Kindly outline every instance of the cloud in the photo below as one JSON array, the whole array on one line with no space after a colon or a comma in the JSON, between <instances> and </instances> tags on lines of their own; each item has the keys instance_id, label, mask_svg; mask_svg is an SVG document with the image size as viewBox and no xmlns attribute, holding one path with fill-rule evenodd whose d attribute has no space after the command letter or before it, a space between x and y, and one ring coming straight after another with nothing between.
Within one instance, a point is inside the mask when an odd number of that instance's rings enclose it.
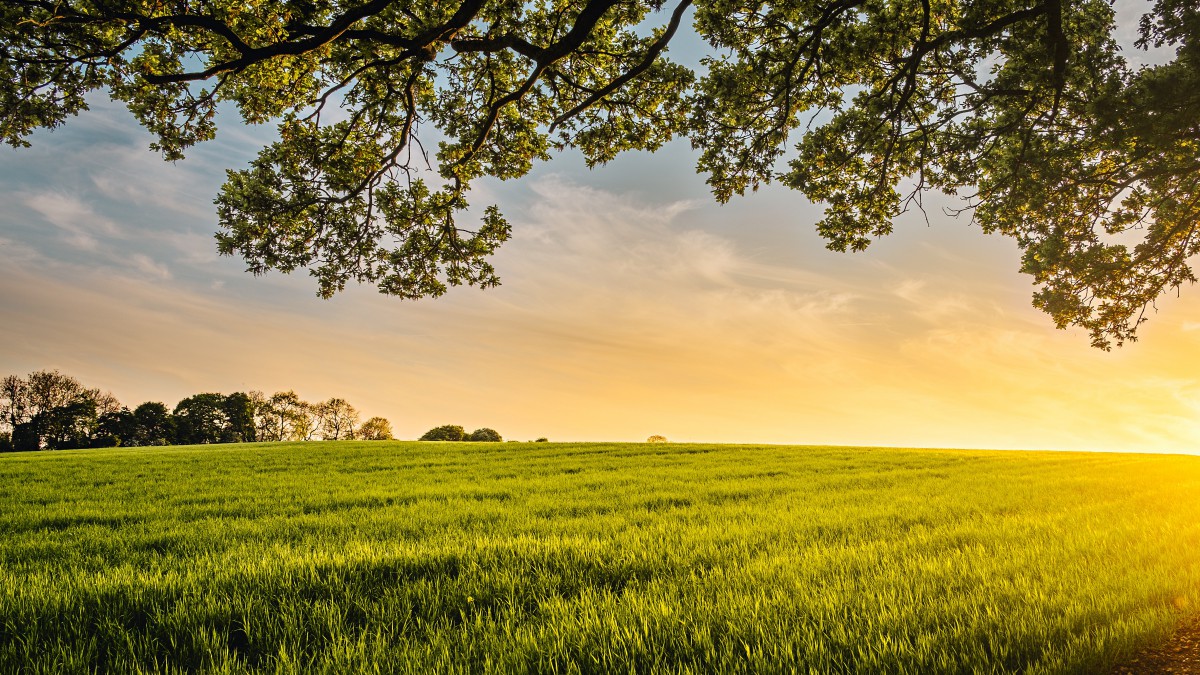
<instances>
[{"instance_id":1,"label":"cloud","mask_svg":"<svg viewBox=\"0 0 1200 675\"><path fill-rule=\"evenodd\" d=\"M597 311L706 320L761 311L782 311L785 316L803 312L808 319L815 313L843 312L854 299L853 292L831 290L842 284L833 279L763 263L741 250L733 240L688 225L688 214L699 206L693 201L680 201L663 204L641 203L554 177L532 183L533 205L516 221L513 241L499 254L497 263L505 278L505 287L523 295L537 296L569 315L591 315ZM622 298L614 307L612 298Z\"/></svg>"},{"instance_id":2,"label":"cloud","mask_svg":"<svg viewBox=\"0 0 1200 675\"><path fill-rule=\"evenodd\" d=\"M215 211L212 202L219 186L213 167L201 160L188 159L177 163L165 163L161 156L142 147L114 146L93 154L88 176L98 195L114 203L118 203L151 213L170 213L175 221L192 222L212 221Z\"/></svg>"},{"instance_id":3,"label":"cloud","mask_svg":"<svg viewBox=\"0 0 1200 675\"><path fill-rule=\"evenodd\" d=\"M145 276L149 278L161 281L170 279L172 276L170 271L165 264L157 262L145 255L141 253L130 256L130 267Z\"/></svg>"},{"instance_id":4,"label":"cloud","mask_svg":"<svg viewBox=\"0 0 1200 675\"><path fill-rule=\"evenodd\" d=\"M31 246L17 240L0 236L0 259L9 265L44 264L48 262L41 253Z\"/></svg>"},{"instance_id":5,"label":"cloud","mask_svg":"<svg viewBox=\"0 0 1200 675\"><path fill-rule=\"evenodd\" d=\"M111 220L98 214L89 206L74 196L51 192L42 192L25 196L23 203L62 231L64 241L75 248L91 251L97 250L100 245L98 237L108 239L119 238L123 235L121 227Z\"/></svg>"},{"instance_id":6,"label":"cloud","mask_svg":"<svg viewBox=\"0 0 1200 675\"><path fill-rule=\"evenodd\" d=\"M130 274L158 281L168 280L173 276L167 265L155 259L150 243L158 239L153 237L135 236L128 228L97 212L93 206L74 196L53 192L41 192L24 195L22 203L58 229L61 235L59 240L85 255L72 264L41 253L35 253L33 248L23 244L16 244L23 253L16 262L27 266L37 258L43 259L42 265L51 261L61 274L77 274L99 266L111 269L115 274Z\"/></svg>"}]
</instances>

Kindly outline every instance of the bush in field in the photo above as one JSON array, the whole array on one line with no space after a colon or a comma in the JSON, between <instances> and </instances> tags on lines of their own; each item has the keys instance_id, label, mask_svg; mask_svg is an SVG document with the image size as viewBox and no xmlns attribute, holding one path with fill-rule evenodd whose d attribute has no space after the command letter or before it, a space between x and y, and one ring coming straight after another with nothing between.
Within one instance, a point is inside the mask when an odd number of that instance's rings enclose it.
<instances>
[{"instance_id":1,"label":"bush in field","mask_svg":"<svg viewBox=\"0 0 1200 675\"><path fill-rule=\"evenodd\" d=\"M430 430L420 437L419 441L462 441L466 436L465 430L459 425L443 425Z\"/></svg>"},{"instance_id":2,"label":"bush in field","mask_svg":"<svg viewBox=\"0 0 1200 675\"><path fill-rule=\"evenodd\" d=\"M665 436L659 435L652 435L647 438L647 443L665 443L669 442Z\"/></svg>"},{"instance_id":3,"label":"bush in field","mask_svg":"<svg viewBox=\"0 0 1200 675\"><path fill-rule=\"evenodd\" d=\"M493 429L487 428L480 428L468 435L465 440L476 442L502 442L503 440L500 434Z\"/></svg>"},{"instance_id":4,"label":"bush in field","mask_svg":"<svg viewBox=\"0 0 1200 675\"><path fill-rule=\"evenodd\" d=\"M389 421L381 417L372 417L362 424L355 433L355 437L360 440L392 440L393 436L391 427Z\"/></svg>"},{"instance_id":5,"label":"bush in field","mask_svg":"<svg viewBox=\"0 0 1200 675\"><path fill-rule=\"evenodd\" d=\"M544 443L549 442L548 438L544 437L539 437L533 442Z\"/></svg>"}]
</instances>

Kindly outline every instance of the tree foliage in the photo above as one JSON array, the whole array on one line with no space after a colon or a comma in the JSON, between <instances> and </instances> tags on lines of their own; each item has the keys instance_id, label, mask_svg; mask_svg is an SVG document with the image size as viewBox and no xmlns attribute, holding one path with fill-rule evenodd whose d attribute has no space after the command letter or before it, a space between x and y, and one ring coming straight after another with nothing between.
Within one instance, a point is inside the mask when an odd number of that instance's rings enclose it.
<instances>
[{"instance_id":1,"label":"tree foliage","mask_svg":"<svg viewBox=\"0 0 1200 675\"><path fill-rule=\"evenodd\" d=\"M85 395L81 395L68 403L45 410L34 417L32 423L40 436L45 448L50 450L83 447L88 447L97 423L96 401Z\"/></svg>"},{"instance_id":2,"label":"tree foliage","mask_svg":"<svg viewBox=\"0 0 1200 675\"><path fill-rule=\"evenodd\" d=\"M316 405L302 400L294 391L278 392L269 398L259 391L197 394L183 399L171 410L161 402L145 402L132 410L122 405L113 394L86 387L74 378L55 371L37 371L26 377L11 375L0 380L0 452L97 447L311 440L350 440L357 436L370 440L391 439L391 427L385 418L373 417L357 429L359 413L347 400L335 397Z\"/></svg>"},{"instance_id":3,"label":"tree foliage","mask_svg":"<svg viewBox=\"0 0 1200 675\"><path fill-rule=\"evenodd\" d=\"M463 427L459 425L443 425L429 430L418 439L421 441L463 441L466 437L466 433Z\"/></svg>"},{"instance_id":4,"label":"tree foliage","mask_svg":"<svg viewBox=\"0 0 1200 675\"><path fill-rule=\"evenodd\" d=\"M367 420L361 425L356 433L356 437L360 440L393 440L393 433L389 421L381 417L372 417Z\"/></svg>"},{"instance_id":5,"label":"tree foliage","mask_svg":"<svg viewBox=\"0 0 1200 675\"><path fill-rule=\"evenodd\" d=\"M324 440L354 439L359 416L356 409L345 399L334 397L320 404L322 422L321 427L321 433Z\"/></svg>"},{"instance_id":6,"label":"tree foliage","mask_svg":"<svg viewBox=\"0 0 1200 675\"><path fill-rule=\"evenodd\" d=\"M191 396L180 401L176 406L172 414L175 424L175 443L180 444L206 444L223 442L228 423L228 418L225 411L225 397L218 393L204 393Z\"/></svg>"},{"instance_id":7,"label":"tree foliage","mask_svg":"<svg viewBox=\"0 0 1200 675\"><path fill-rule=\"evenodd\" d=\"M1175 49L1175 58L1155 67L1131 68L1113 40L1114 10L1106 0L673 0L567 0L555 3L381 0L9 0L0 7L0 137L17 146L37 127L54 127L85 108L88 91L106 89L157 137L152 146L171 161L214 134L219 106L230 103L247 123L276 122L279 136L246 168L231 170L217 200L220 252L242 256L253 273L307 269L326 298L352 281L376 283L382 292L409 298L441 295L448 285L498 283L488 258L509 236L509 225L493 206L476 211L478 224L460 224L472 182L483 177L518 178L555 149L577 148L591 165L632 149L654 149L685 134L700 151L698 166L721 202L776 180L827 206L817 228L835 250L862 250L932 190L963 196L963 207L984 230L1014 237L1024 252L1022 268L1038 285L1033 301L1060 326L1082 325L1100 348L1132 338L1146 311L1163 292L1195 280L1188 260L1199 251L1200 11L1192 0L1156 0L1140 24L1140 45ZM666 49L693 5L692 26L711 48L697 72L667 60Z\"/></svg>"},{"instance_id":8,"label":"tree foliage","mask_svg":"<svg viewBox=\"0 0 1200 675\"><path fill-rule=\"evenodd\" d=\"M10 434L11 444L17 450L57 449L90 446L97 437L101 416L114 414L120 410L120 404L112 394L86 387L73 377L54 371L34 371L24 378L10 374L0 382L0 433Z\"/></svg>"},{"instance_id":9,"label":"tree foliage","mask_svg":"<svg viewBox=\"0 0 1200 675\"><path fill-rule=\"evenodd\" d=\"M134 427L133 442L122 444L145 446L157 446L170 444L175 435L175 423L166 406L159 402L146 402L133 409Z\"/></svg>"},{"instance_id":10,"label":"tree foliage","mask_svg":"<svg viewBox=\"0 0 1200 675\"><path fill-rule=\"evenodd\" d=\"M311 427L307 412L309 405L300 399L294 391L289 390L284 392L277 392L267 399L259 412L262 418L259 439L266 441L304 440L308 435Z\"/></svg>"},{"instance_id":11,"label":"tree foliage","mask_svg":"<svg viewBox=\"0 0 1200 675\"><path fill-rule=\"evenodd\" d=\"M475 430L465 437L464 440L475 442L502 442L503 438L496 430L489 428L480 428Z\"/></svg>"},{"instance_id":12,"label":"tree foliage","mask_svg":"<svg viewBox=\"0 0 1200 675\"><path fill-rule=\"evenodd\" d=\"M257 430L255 421L256 411L256 404L250 395L244 392L236 392L225 396L221 407L225 417L226 423L222 433L222 442L252 442L256 440Z\"/></svg>"},{"instance_id":13,"label":"tree foliage","mask_svg":"<svg viewBox=\"0 0 1200 675\"><path fill-rule=\"evenodd\" d=\"M420 437L419 441L460 441L483 442L502 442L503 438L496 430L489 428L480 428L468 434L461 425L443 425L429 430Z\"/></svg>"},{"instance_id":14,"label":"tree foliage","mask_svg":"<svg viewBox=\"0 0 1200 675\"><path fill-rule=\"evenodd\" d=\"M132 411L125 407L115 410L98 414L95 435L91 440L91 447L112 447L124 444L135 445L132 441L136 434L136 419Z\"/></svg>"}]
</instances>

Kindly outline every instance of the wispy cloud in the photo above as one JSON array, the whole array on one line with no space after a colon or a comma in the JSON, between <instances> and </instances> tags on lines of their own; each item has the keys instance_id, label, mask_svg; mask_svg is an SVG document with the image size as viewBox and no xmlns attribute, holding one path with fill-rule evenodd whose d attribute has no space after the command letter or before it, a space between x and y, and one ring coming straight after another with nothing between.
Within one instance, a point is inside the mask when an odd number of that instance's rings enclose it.
<instances>
[{"instance_id":1,"label":"wispy cloud","mask_svg":"<svg viewBox=\"0 0 1200 675\"><path fill-rule=\"evenodd\" d=\"M0 236L0 259L9 265L45 264L47 262L42 254L33 247L14 239Z\"/></svg>"},{"instance_id":2,"label":"wispy cloud","mask_svg":"<svg viewBox=\"0 0 1200 675\"><path fill-rule=\"evenodd\" d=\"M155 261L146 255L138 253L134 254L129 257L131 268L149 278L161 281L170 279L172 275L166 265Z\"/></svg>"},{"instance_id":3,"label":"wispy cloud","mask_svg":"<svg viewBox=\"0 0 1200 675\"><path fill-rule=\"evenodd\" d=\"M23 202L46 221L55 226L63 233L63 241L76 248L92 251L99 249L99 238L111 239L122 237L122 230L115 222L98 214L89 206L74 196L52 192L42 192L25 196Z\"/></svg>"}]
</instances>

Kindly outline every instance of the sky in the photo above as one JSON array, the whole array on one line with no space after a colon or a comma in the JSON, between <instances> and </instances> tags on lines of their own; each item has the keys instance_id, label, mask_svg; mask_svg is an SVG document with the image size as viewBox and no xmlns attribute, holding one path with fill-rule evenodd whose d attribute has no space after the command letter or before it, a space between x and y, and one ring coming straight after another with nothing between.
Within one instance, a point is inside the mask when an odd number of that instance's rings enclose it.
<instances>
[{"instance_id":1,"label":"sky","mask_svg":"<svg viewBox=\"0 0 1200 675\"><path fill-rule=\"evenodd\" d=\"M401 301L360 286L323 301L306 274L250 276L239 259L216 255L214 200L227 168L242 168L270 137L270 128L242 128L227 114L216 140L194 148L183 162L167 163L147 148L151 139L122 107L101 96L91 98L92 110L52 132L35 133L32 148L0 151L0 376L54 368L114 394L130 408L149 399L173 404L193 393L294 390L307 401L343 396L366 416L386 416L398 438L415 438L433 426L492 427L509 439L640 441L655 433L675 441L1196 452L1200 442L1200 288L1162 299L1135 343L1107 353L1092 348L1083 330L1056 330L1048 317L1030 306L1031 278L1020 274L1016 242L983 233L966 218L943 216L936 199L927 213L903 216L892 234L858 255L828 252L812 228L822 210L797 193L774 185L723 206L711 199L688 143L676 141L657 153L632 153L593 171L575 153L562 153L519 181L482 183L471 195L473 205L498 204L513 227L513 237L493 259L503 284L496 289L456 288L437 300Z\"/></svg>"}]
</instances>

